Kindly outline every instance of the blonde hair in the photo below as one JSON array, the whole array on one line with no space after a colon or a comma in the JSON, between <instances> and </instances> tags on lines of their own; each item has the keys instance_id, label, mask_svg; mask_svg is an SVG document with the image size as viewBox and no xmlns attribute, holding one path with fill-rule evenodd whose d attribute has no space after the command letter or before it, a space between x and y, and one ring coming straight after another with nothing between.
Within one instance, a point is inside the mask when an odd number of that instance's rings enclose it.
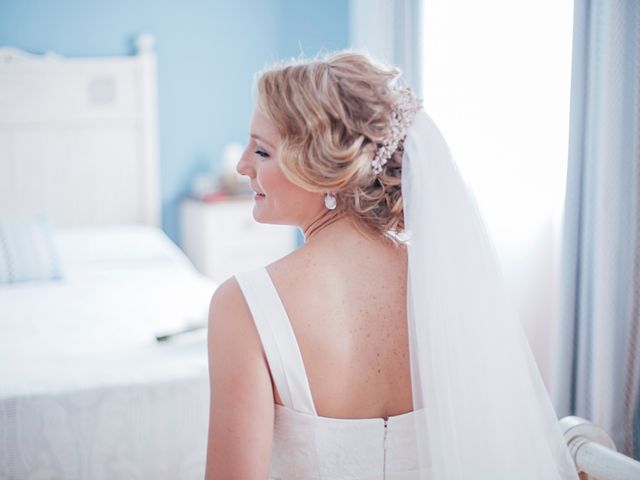
<instances>
[{"instance_id":1,"label":"blonde hair","mask_svg":"<svg viewBox=\"0 0 640 480\"><path fill-rule=\"evenodd\" d=\"M378 175L373 172L371 162L388 129L392 107L397 99L392 87L400 74L399 69L378 64L366 54L343 50L314 60L294 60L284 64L277 64L257 74L257 106L273 121L282 138L279 160L282 171L291 182L308 191L317 192L333 191L337 201L336 213L350 215L355 221L356 227L367 236L375 238L388 235L394 245L400 245L394 234L404 233L404 217L401 187L402 142Z\"/></svg>"}]
</instances>

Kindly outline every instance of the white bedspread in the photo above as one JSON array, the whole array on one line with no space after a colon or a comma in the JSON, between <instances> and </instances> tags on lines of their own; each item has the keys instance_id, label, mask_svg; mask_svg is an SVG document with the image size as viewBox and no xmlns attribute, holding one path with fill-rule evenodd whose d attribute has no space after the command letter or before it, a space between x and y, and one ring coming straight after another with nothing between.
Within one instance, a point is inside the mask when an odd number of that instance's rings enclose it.
<instances>
[{"instance_id":1,"label":"white bedspread","mask_svg":"<svg viewBox=\"0 0 640 480\"><path fill-rule=\"evenodd\" d=\"M60 282L26 283L0 287L0 479L180 479L203 478L208 414L208 384L205 330L188 334L165 343L156 343L155 335L179 329L190 323L206 322L209 302L216 284L197 273L179 249L158 229L139 226L65 229L56 238L61 253L65 279Z\"/></svg>"}]
</instances>

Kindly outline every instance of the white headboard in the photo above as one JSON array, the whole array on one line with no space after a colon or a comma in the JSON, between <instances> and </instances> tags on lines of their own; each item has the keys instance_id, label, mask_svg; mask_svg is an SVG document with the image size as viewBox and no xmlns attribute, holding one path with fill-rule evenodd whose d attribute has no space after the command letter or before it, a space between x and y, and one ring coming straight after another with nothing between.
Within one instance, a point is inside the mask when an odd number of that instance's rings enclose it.
<instances>
[{"instance_id":1,"label":"white headboard","mask_svg":"<svg viewBox=\"0 0 640 480\"><path fill-rule=\"evenodd\" d=\"M59 226L93 225L138 223L160 225L159 169L157 141L157 109L155 41L151 34L137 37L137 55L125 57L83 58L64 58L53 54L35 55L11 48L0 48L0 220L19 218L39 213L51 214Z\"/></svg>"}]
</instances>

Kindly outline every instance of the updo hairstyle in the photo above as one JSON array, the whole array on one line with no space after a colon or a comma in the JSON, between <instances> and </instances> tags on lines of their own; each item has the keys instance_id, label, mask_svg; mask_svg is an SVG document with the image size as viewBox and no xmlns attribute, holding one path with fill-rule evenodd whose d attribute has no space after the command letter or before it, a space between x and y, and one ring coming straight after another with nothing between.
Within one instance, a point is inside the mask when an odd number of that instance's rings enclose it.
<instances>
[{"instance_id":1,"label":"updo hairstyle","mask_svg":"<svg viewBox=\"0 0 640 480\"><path fill-rule=\"evenodd\" d=\"M401 180L403 146L401 142L380 173L375 174L372 168L372 160L388 129L393 104L398 100L393 86L400 74L399 69L378 64L366 54L344 51L313 60L295 60L273 66L257 74L257 106L275 125L282 138L279 162L284 175L293 183L308 191L326 193L333 192L337 200L336 213L353 217L357 229L370 238L388 237L396 247L400 244L395 234L404 234L404 222Z\"/></svg>"}]
</instances>

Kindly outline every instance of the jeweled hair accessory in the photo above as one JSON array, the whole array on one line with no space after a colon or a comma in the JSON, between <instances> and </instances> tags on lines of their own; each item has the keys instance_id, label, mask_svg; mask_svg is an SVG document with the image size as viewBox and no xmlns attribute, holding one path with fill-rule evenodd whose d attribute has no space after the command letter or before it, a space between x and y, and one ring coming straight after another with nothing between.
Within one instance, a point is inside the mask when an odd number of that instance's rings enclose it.
<instances>
[{"instance_id":1,"label":"jeweled hair accessory","mask_svg":"<svg viewBox=\"0 0 640 480\"><path fill-rule=\"evenodd\" d=\"M376 175L380 173L389 159L397 149L400 142L407 134L408 129L416 113L422 106L420 101L409 87L396 87L394 89L398 98L392 109L387 135L378 149L372 161L372 167Z\"/></svg>"}]
</instances>

